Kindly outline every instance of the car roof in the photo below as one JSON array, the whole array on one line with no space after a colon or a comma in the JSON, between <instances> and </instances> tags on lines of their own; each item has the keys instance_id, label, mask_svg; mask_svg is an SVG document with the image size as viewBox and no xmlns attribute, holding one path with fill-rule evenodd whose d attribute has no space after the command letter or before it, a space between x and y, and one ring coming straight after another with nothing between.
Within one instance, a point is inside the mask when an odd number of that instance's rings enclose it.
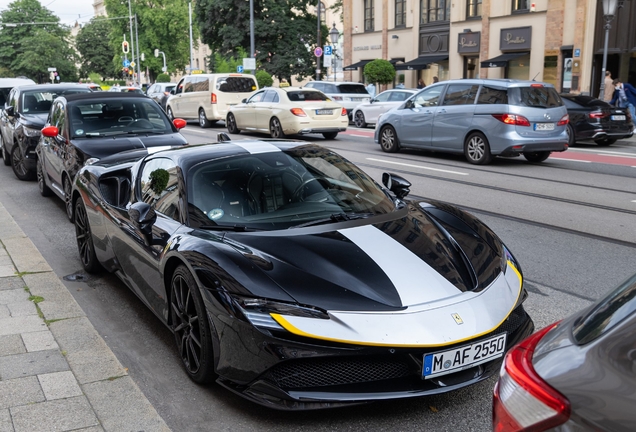
<instances>
[{"instance_id":1,"label":"car roof","mask_svg":"<svg viewBox=\"0 0 636 432\"><path fill-rule=\"evenodd\" d=\"M66 89L82 88L86 89L88 87L84 84L71 83L73 84L45 84L27 85L23 85L19 86L19 90L24 91L36 90L43 91L54 91L59 89L63 89L68 90Z\"/></svg>"},{"instance_id":2,"label":"car roof","mask_svg":"<svg viewBox=\"0 0 636 432\"><path fill-rule=\"evenodd\" d=\"M64 98L69 102L79 101L83 100L92 99L96 99L97 101L101 101L107 99L119 99L123 98L127 99L131 98L135 99L149 99L148 97L142 94L138 93L114 92L88 92L86 93L77 93L69 95L65 95Z\"/></svg>"},{"instance_id":3,"label":"car roof","mask_svg":"<svg viewBox=\"0 0 636 432\"><path fill-rule=\"evenodd\" d=\"M526 80L504 79L451 79L453 80L442 81L431 84L425 88L435 85L454 84L461 84L490 85L502 87L526 87L534 85L552 88L555 88L552 84L544 82Z\"/></svg>"},{"instance_id":4,"label":"car roof","mask_svg":"<svg viewBox=\"0 0 636 432\"><path fill-rule=\"evenodd\" d=\"M313 83L320 83L333 84L338 86L341 85L360 85L364 86L364 84L362 83L357 82L337 81L338 82L331 81L325 81L319 80L321 81L311 81L308 83L306 84Z\"/></svg>"},{"instance_id":5,"label":"car roof","mask_svg":"<svg viewBox=\"0 0 636 432\"><path fill-rule=\"evenodd\" d=\"M35 85L34 81L28 78L0 78L0 88L11 87L13 87L25 85Z\"/></svg>"}]
</instances>

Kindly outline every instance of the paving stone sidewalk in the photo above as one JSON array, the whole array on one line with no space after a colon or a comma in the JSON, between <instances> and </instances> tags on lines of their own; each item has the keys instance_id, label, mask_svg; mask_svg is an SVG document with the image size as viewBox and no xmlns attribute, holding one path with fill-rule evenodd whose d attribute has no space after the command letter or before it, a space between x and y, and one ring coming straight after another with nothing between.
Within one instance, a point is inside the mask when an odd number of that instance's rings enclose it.
<instances>
[{"instance_id":1,"label":"paving stone sidewalk","mask_svg":"<svg viewBox=\"0 0 636 432\"><path fill-rule=\"evenodd\" d=\"M82 310L31 241L26 236L0 203L0 432L91 431L170 431L167 426L93 327Z\"/></svg>"}]
</instances>

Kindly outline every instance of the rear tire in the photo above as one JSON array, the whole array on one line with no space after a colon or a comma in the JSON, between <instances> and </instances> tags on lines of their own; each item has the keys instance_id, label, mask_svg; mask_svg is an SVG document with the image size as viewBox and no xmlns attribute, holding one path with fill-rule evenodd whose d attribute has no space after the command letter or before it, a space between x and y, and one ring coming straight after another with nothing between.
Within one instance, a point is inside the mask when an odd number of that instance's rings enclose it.
<instances>
[{"instance_id":1,"label":"rear tire","mask_svg":"<svg viewBox=\"0 0 636 432\"><path fill-rule=\"evenodd\" d=\"M548 159L551 153L550 151L539 151L537 152L524 152L523 154L527 161L534 163L540 163Z\"/></svg>"},{"instance_id":2,"label":"rear tire","mask_svg":"<svg viewBox=\"0 0 636 432\"><path fill-rule=\"evenodd\" d=\"M102 268L96 256L89 222L84 204L81 199L77 199L75 205L75 221L76 239L81 262L84 269L89 273L98 273Z\"/></svg>"},{"instance_id":3,"label":"rear tire","mask_svg":"<svg viewBox=\"0 0 636 432\"><path fill-rule=\"evenodd\" d=\"M271 138L276 139L283 139L285 138L285 134L283 131L283 129L279 119L277 117L273 117L270 121L270 134Z\"/></svg>"},{"instance_id":4,"label":"rear tire","mask_svg":"<svg viewBox=\"0 0 636 432\"><path fill-rule=\"evenodd\" d=\"M199 111L199 126L202 128L209 128L212 124L207 118L204 110L201 108Z\"/></svg>"},{"instance_id":5,"label":"rear tire","mask_svg":"<svg viewBox=\"0 0 636 432\"><path fill-rule=\"evenodd\" d=\"M367 125L364 114L362 111L356 111L355 115L354 116L354 122L356 127L361 128L365 128Z\"/></svg>"},{"instance_id":6,"label":"rear tire","mask_svg":"<svg viewBox=\"0 0 636 432\"><path fill-rule=\"evenodd\" d=\"M40 160L38 158L36 171L39 190L41 195L44 197L48 197L52 195L51 189L46 185L45 176Z\"/></svg>"},{"instance_id":7,"label":"rear tire","mask_svg":"<svg viewBox=\"0 0 636 432\"><path fill-rule=\"evenodd\" d=\"M568 146L571 147L575 145L576 143L576 138L574 128L570 125L572 124L568 124L566 128L566 129L568 136Z\"/></svg>"},{"instance_id":8,"label":"rear tire","mask_svg":"<svg viewBox=\"0 0 636 432\"><path fill-rule=\"evenodd\" d=\"M489 164L492 160L492 156L487 138L480 132L472 132L466 139L464 147L464 154L469 163L479 165L484 165Z\"/></svg>"},{"instance_id":9,"label":"rear tire","mask_svg":"<svg viewBox=\"0 0 636 432\"><path fill-rule=\"evenodd\" d=\"M389 153L394 153L399 151L399 140L396 133L394 128L391 126L384 126L380 132L380 144L383 151Z\"/></svg>"},{"instance_id":10,"label":"rear tire","mask_svg":"<svg viewBox=\"0 0 636 432\"><path fill-rule=\"evenodd\" d=\"M15 144L11 152L11 165L15 175L19 179L23 181L33 180L36 173L30 170L26 167L25 160L24 156L18 144Z\"/></svg>"},{"instance_id":11,"label":"rear tire","mask_svg":"<svg viewBox=\"0 0 636 432\"><path fill-rule=\"evenodd\" d=\"M326 132L322 134L324 138L328 140L332 140L336 138L338 134L338 132Z\"/></svg>"},{"instance_id":12,"label":"rear tire","mask_svg":"<svg viewBox=\"0 0 636 432\"><path fill-rule=\"evenodd\" d=\"M600 139L595 141L598 146L609 146L613 144L617 141L617 139L611 138L606 138L604 139Z\"/></svg>"},{"instance_id":13,"label":"rear tire","mask_svg":"<svg viewBox=\"0 0 636 432\"><path fill-rule=\"evenodd\" d=\"M237 134L241 133L237 126L235 117L232 113L228 113L227 117L226 118L226 124L228 132L228 133L233 134Z\"/></svg>"}]
</instances>

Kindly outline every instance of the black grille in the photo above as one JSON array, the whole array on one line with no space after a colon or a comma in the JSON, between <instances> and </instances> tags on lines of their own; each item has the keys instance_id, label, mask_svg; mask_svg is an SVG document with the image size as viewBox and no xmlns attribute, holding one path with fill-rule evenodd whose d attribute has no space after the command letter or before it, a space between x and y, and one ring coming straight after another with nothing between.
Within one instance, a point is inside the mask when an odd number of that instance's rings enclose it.
<instances>
[{"instance_id":1,"label":"black grille","mask_svg":"<svg viewBox=\"0 0 636 432\"><path fill-rule=\"evenodd\" d=\"M404 361L386 359L339 358L335 359L312 359L291 361L276 366L270 373L270 377L282 388L286 389L319 387L348 384L371 382L399 378L410 375L408 365Z\"/></svg>"}]
</instances>

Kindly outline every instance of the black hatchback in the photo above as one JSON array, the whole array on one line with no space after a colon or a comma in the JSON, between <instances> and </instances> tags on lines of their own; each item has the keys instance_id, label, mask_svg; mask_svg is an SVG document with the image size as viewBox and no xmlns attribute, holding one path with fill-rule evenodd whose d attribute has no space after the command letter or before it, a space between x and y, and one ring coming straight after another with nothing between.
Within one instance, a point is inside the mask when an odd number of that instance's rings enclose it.
<instances>
[{"instance_id":1,"label":"black hatchback","mask_svg":"<svg viewBox=\"0 0 636 432\"><path fill-rule=\"evenodd\" d=\"M569 139L569 146L573 146L578 141L593 141L600 146L608 146L620 139L632 137L634 127L629 110L625 108L617 108L599 99L583 95L561 94L562 99L567 109L569 116L569 123L567 128Z\"/></svg>"},{"instance_id":2,"label":"black hatchback","mask_svg":"<svg viewBox=\"0 0 636 432\"><path fill-rule=\"evenodd\" d=\"M36 149L37 157L37 176L40 193L44 196L55 194L66 202L67 217L73 221L73 208L70 202L71 185L75 175L85 163L93 163L107 156L129 150L149 148L153 151L186 145L188 141L177 131L187 125L183 119L175 119L172 123L161 108L151 99L145 96L133 93L124 93L93 92L57 98L53 103L46 125L42 130L42 136Z\"/></svg>"}]
</instances>

